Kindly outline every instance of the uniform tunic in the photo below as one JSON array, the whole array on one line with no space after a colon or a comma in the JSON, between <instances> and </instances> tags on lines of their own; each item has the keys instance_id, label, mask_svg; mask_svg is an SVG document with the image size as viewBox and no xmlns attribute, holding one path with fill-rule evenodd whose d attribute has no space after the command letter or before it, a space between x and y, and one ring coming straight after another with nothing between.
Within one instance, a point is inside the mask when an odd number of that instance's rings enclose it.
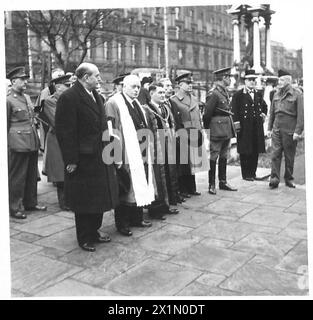
<instances>
[{"instance_id":1,"label":"uniform tunic","mask_svg":"<svg viewBox=\"0 0 313 320\"><path fill-rule=\"evenodd\" d=\"M29 95L18 93L12 88L11 92L7 97L7 119L9 163L9 202L10 212L13 213L21 210L22 202L25 207L33 207L37 205L37 184L38 170L37 172L38 159L39 139L35 125L33 108Z\"/></svg>"}]
</instances>

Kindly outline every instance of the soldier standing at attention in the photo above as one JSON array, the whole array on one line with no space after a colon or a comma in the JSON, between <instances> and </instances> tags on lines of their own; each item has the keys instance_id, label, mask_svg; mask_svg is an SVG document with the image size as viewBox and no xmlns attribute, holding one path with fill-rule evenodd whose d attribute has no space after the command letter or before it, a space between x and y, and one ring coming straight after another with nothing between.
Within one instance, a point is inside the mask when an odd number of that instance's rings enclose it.
<instances>
[{"instance_id":1,"label":"soldier standing at attention","mask_svg":"<svg viewBox=\"0 0 313 320\"><path fill-rule=\"evenodd\" d=\"M25 211L39 211L48 209L44 206L37 205L37 171L38 159L39 139L34 121L34 115L32 103L29 96L24 93L26 89L27 80L29 77L25 72L25 67L17 67L8 73L7 78L11 80L12 86L11 91L7 98L7 119L8 141L8 157L9 189L9 203L10 215L17 219L24 219L28 216L23 212L21 212L23 203Z\"/></svg>"},{"instance_id":2,"label":"soldier standing at attention","mask_svg":"<svg viewBox=\"0 0 313 320\"><path fill-rule=\"evenodd\" d=\"M209 182L209 194L216 194L215 178L216 172L216 163L218 157L218 167L219 189L230 191L238 191L227 183L226 172L227 160L230 143L231 138L235 136L235 131L231 117L230 106L230 101L227 88L230 84L230 67L214 71L213 73L216 81L216 87L209 94L206 99L206 103L204 110L203 121L205 129L210 129L210 159Z\"/></svg>"},{"instance_id":3,"label":"soldier standing at attention","mask_svg":"<svg viewBox=\"0 0 313 320\"><path fill-rule=\"evenodd\" d=\"M285 171L284 178L286 186L292 188L296 188L292 181L294 179L293 176L294 161L297 143L300 138L304 128L303 94L300 90L292 87L292 78L290 74L283 70L278 70L278 91L274 94L270 110L270 115L268 125L268 137L272 137L272 147L273 149L271 157L272 162L269 188L274 189L278 187L280 180L280 173L282 154L284 151L285 161Z\"/></svg>"}]
</instances>

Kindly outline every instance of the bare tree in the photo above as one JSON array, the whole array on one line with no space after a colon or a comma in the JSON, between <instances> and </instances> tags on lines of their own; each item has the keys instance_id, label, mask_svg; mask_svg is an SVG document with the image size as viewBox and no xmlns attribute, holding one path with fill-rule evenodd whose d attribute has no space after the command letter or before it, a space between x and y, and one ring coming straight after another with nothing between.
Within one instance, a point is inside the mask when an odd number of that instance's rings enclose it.
<instances>
[{"instance_id":1,"label":"bare tree","mask_svg":"<svg viewBox=\"0 0 313 320\"><path fill-rule=\"evenodd\" d=\"M83 62L89 50L103 43L103 36L106 27L110 25L110 21L112 17L113 9L101 9L97 10L57 10L35 11L19 11L19 15L24 18L27 26L36 36L41 42L47 46L54 57L57 65L65 69L73 62L79 64Z\"/></svg>"}]
</instances>

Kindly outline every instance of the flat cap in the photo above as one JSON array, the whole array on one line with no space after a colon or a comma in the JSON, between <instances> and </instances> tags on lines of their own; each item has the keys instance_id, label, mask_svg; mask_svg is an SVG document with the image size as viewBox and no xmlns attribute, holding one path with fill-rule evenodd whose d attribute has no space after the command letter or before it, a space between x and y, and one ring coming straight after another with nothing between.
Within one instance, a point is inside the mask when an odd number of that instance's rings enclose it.
<instances>
[{"instance_id":1,"label":"flat cap","mask_svg":"<svg viewBox=\"0 0 313 320\"><path fill-rule=\"evenodd\" d=\"M11 70L7 75L7 79L11 79L10 80L18 78L29 78L29 74L28 76L25 71L25 67L19 66L21 67L17 67Z\"/></svg>"},{"instance_id":2,"label":"flat cap","mask_svg":"<svg viewBox=\"0 0 313 320\"><path fill-rule=\"evenodd\" d=\"M250 69L246 71L245 74L244 79L253 79L257 78L257 76L254 69Z\"/></svg>"},{"instance_id":3,"label":"flat cap","mask_svg":"<svg viewBox=\"0 0 313 320\"><path fill-rule=\"evenodd\" d=\"M193 81L192 77L193 73L191 72L188 72L184 73L180 75L175 78L175 81L179 83L179 82L186 81Z\"/></svg>"},{"instance_id":4,"label":"flat cap","mask_svg":"<svg viewBox=\"0 0 313 320\"><path fill-rule=\"evenodd\" d=\"M226 76L231 74L231 67L225 67L227 68L223 68L213 71L213 74L217 76Z\"/></svg>"},{"instance_id":5,"label":"flat cap","mask_svg":"<svg viewBox=\"0 0 313 320\"><path fill-rule=\"evenodd\" d=\"M52 69L51 80L49 81L53 82L52 81L60 77L65 75L65 73L63 69L57 68L53 70Z\"/></svg>"},{"instance_id":6,"label":"flat cap","mask_svg":"<svg viewBox=\"0 0 313 320\"><path fill-rule=\"evenodd\" d=\"M281 69L279 69L278 72L278 77L287 76L291 76L291 75L288 71Z\"/></svg>"},{"instance_id":7,"label":"flat cap","mask_svg":"<svg viewBox=\"0 0 313 320\"><path fill-rule=\"evenodd\" d=\"M112 83L117 84L115 85L121 84L126 76L130 75L130 73L124 73L126 74L121 74L114 79L113 79Z\"/></svg>"}]
</instances>

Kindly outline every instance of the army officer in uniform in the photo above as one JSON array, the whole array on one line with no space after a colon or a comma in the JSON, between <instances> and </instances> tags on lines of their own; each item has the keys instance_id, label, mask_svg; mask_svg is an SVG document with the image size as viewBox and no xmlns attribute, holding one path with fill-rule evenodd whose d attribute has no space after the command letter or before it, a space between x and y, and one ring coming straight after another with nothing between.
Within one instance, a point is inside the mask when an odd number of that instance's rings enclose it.
<instances>
[{"instance_id":1,"label":"army officer in uniform","mask_svg":"<svg viewBox=\"0 0 313 320\"><path fill-rule=\"evenodd\" d=\"M210 129L210 159L209 182L209 194L216 194L215 180L216 170L216 163L218 157L218 167L219 189L230 191L238 191L227 183L226 170L228 153L231 138L235 136L235 131L231 117L230 108L230 101L227 88L230 84L230 67L213 71L216 82L216 86L209 94L206 99L206 104L204 108L203 120L204 128L206 129Z\"/></svg>"},{"instance_id":2,"label":"army officer in uniform","mask_svg":"<svg viewBox=\"0 0 313 320\"><path fill-rule=\"evenodd\" d=\"M37 203L37 171L38 159L39 139L34 121L34 113L32 103L29 96L25 94L26 87L28 76L25 72L25 67L17 67L8 73L7 78L12 82L12 88L10 93L7 97L7 118L8 140L8 154L9 188L9 203L10 215L17 219L24 219L28 216L22 210L22 203L26 211L46 210L46 206L39 206Z\"/></svg>"}]
</instances>

